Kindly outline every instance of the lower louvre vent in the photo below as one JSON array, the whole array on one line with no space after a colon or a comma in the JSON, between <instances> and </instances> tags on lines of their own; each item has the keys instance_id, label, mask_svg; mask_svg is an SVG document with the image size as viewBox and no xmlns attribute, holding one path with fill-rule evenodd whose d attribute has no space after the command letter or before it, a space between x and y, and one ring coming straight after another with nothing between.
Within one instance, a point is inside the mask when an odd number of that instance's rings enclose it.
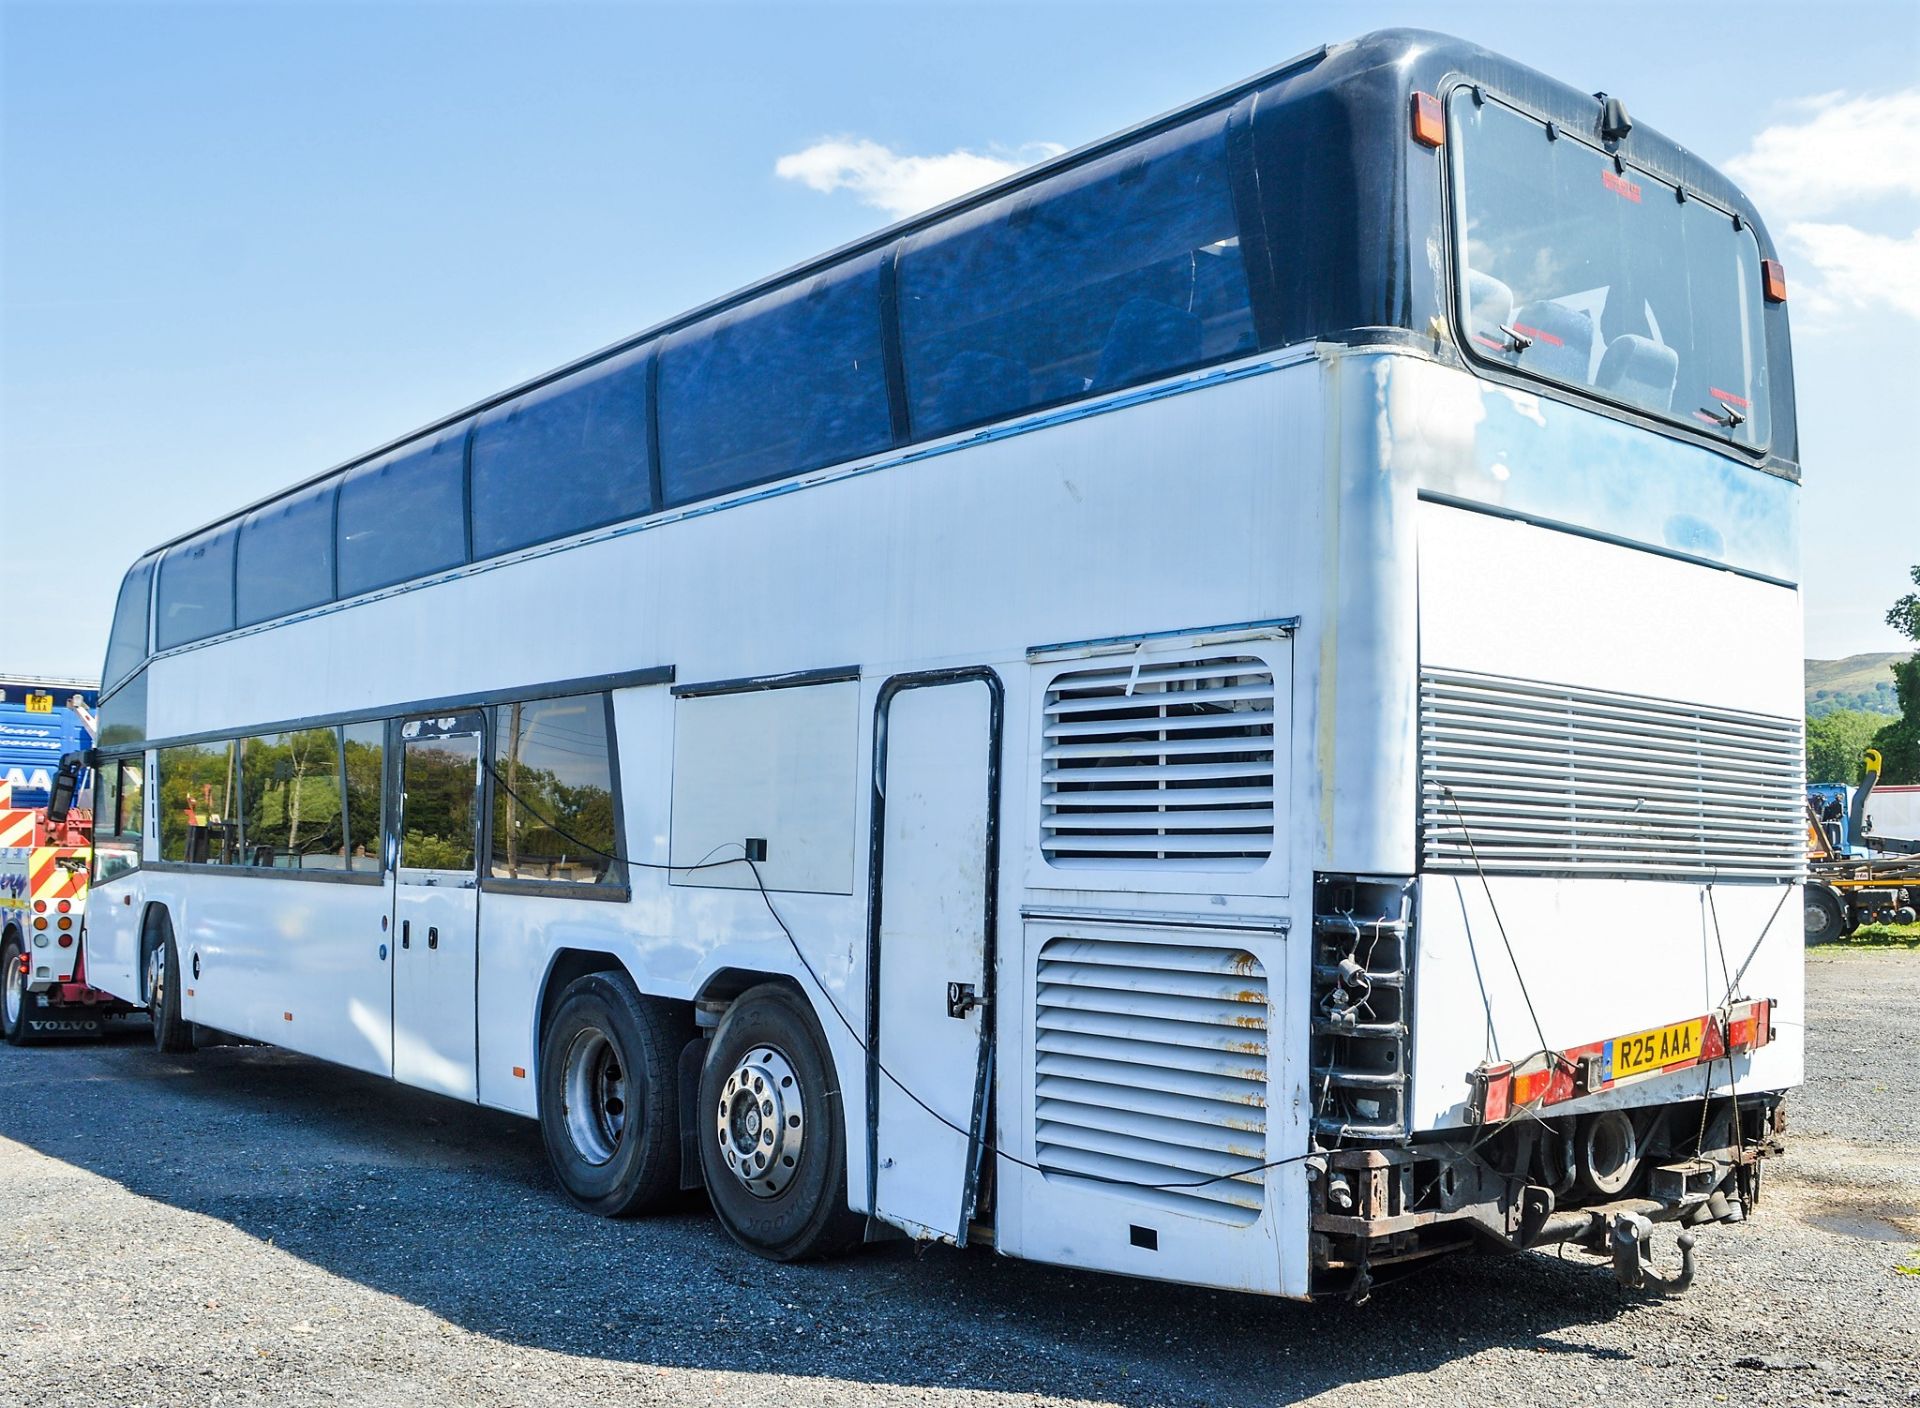
<instances>
[{"instance_id":1,"label":"lower louvre vent","mask_svg":"<svg viewBox=\"0 0 1920 1408\"><path fill-rule=\"evenodd\" d=\"M1042 945L1037 972L1036 1140L1038 1161L1051 1179L1078 1175L1130 1184L1112 1190L1132 1200L1243 1226L1258 1220L1264 1204L1265 1171L1252 1171L1267 1160L1266 1120L1269 1017L1267 978L1258 958L1239 947L1132 939L1056 936Z\"/></svg>"}]
</instances>

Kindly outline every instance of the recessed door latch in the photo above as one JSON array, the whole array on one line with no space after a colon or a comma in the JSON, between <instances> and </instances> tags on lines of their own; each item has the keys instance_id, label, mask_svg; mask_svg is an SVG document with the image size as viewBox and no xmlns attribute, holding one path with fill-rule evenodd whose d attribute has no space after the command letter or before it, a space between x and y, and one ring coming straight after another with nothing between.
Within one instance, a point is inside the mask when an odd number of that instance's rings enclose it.
<instances>
[{"instance_id":1,"label":"recessed door latch","mask_svg":"<svg viewBox=\"0 0 1920 1408\"><path fill-rule=\"evenodd\" d=\"M978 995L974 985L970 983L950 982L947 986L947 1013L951 1018L963 1019L975 1008L985 1009L987 1001Z\"/></svg>"}]
</instances>

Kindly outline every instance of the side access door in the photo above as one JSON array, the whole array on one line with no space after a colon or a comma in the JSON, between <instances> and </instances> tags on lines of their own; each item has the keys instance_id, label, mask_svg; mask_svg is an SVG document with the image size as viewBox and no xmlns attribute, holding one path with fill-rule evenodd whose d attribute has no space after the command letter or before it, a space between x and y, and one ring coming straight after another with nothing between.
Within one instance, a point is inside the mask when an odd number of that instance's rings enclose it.
<instances>
[{"instance_id":1,"label":"side access door","mask_svg":"<svg viewBox=\"0 0 1920 1408\"><path fill-rule=\"evenodd\" d=\"M873 1215L922 1237L965 1243L980 1191L992 1069L992 989L1002 688L996 675L981 668L895 677L883 687L876 710L868 1003L868 1156Z\"/></svg>"},{"instance_id":2,"label":"side access door","mask_svg":"<svg viewBox=\"0 0 1920 1408\"><path fill-rule=\"evenodd\" d=\"M468 710L403 720L399 726L399 797L393 925L393 1074L399 1082L469 1100L477 1100L477 854L484 733L484 712Z\"/></svg>"}]
</instances>

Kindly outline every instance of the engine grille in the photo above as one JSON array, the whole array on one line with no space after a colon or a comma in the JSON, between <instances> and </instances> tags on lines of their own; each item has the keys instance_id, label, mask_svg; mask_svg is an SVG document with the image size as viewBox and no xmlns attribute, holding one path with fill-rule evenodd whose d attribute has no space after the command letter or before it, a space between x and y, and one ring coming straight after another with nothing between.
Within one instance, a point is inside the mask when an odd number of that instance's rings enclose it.
<instances>
[{"instance_id":1,"label":"engine grille","mask_svg":"<svg viewBox=\"0 0 1920 1408\"><path fill-rule=\"evenodd\" d=\"M1422 670L1420 702L1423 868L1430 870L1484 870L1496 873L1595 873L1641 878L1792 878L1802 867L1804 836L1802 729L1798 720L1692 706L1651 698L1469 673Z\"/></svg>"},{"instance_id":2,"label":"engine grille","mask_svg":"<svg viewBox=\"0 0 1920 1408\"><path fill-rule=\"evenodd\" d=\"M1046 696L1043 749L1042 849L1056 866L1232 871L1256 869L1273 850L1275 805L1275 692L1273 671L1262 661L1241 656L1217 656L1141 664L1108 664L1056 677Z\"/></svg>"},{"instance_id":3,"label":"engine grille","mask_svg":"<svg viewBox=\"0 0 1920 1408\"><path fill-rule=\"evenodd\" d=\"M1037 980L1036 1144L1039 1162L1051 1177L1085 1175L1137 1185L1198 1184L1181 1188L1114 1188L1130 1200L1241 1225L1257 1221L1264 1202L1264 1172L1245 1172L1267 1161L1266 1120L1269 1013L1266 974L1257 957L1241 948L1140 940L1055 936L1040 951Z\"/></svg>"}]
</instances>

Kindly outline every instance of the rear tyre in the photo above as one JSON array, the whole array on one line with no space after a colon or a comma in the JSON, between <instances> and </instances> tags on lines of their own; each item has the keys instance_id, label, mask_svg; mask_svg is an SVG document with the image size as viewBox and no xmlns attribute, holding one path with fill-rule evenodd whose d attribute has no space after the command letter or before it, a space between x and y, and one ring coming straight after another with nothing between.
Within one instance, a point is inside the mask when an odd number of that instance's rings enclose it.
<instances>
[{"instance_id":1,"label":"rear tyre","mask_svg":"<svg viewBox=\"0 0 1920 1408\"><path fill-rule=\"evenodd\" d=\"M693 1033L675 1006L641 996L624 972L600 972L581 977L567 987L542 1037L539 1074L539 1119L551 1167L567 1196L584 1209L605 1217L629 1216L648 1210L679 1193L678 1055Z\"/></svg>"},{"instance_id":2,"label":"rear tyre","mask_svg":"<svg viewBox=\"0 0 1920 1408\"><path fill-rule=\"evenodd\" d=\"M153 1043L156 1051L166 1054L180 1054L194 1050L191 1025L181 1016L180 966L170 922L162 910L156 920L150 921L145 954L145 997L152 1028Z\"/></svg>"},{"instance_id":3,"label":"rear tyre","mask_svg":"<svg viewBox=\"0 0 1920 1408\"><path fill-rule=\"evenodd\" d=\"M41 997L27 989L22 960L25 950L21 935L9 930L0 948L0 1037L17 1046L27 1046L35 1040L31 1024L42 1008Z\"/></svg>"},{"instance_id":4,"label":"rear tyre","mask_svg":"<svg viewBox=\"0 0 1920 1408\"><path fill-rule=\"evenodd\" d=\"M748 991L731 1006L711 1040L702 1068L696 1124L705 1183L720 1222L739 1244L769 1260L788 1261L839 1255L862 1241L865 1220L847 1207L847 1151L841 1094L823 1036L807 1002L789 986L769 984Z\"/></svg>"}]
</instances>

